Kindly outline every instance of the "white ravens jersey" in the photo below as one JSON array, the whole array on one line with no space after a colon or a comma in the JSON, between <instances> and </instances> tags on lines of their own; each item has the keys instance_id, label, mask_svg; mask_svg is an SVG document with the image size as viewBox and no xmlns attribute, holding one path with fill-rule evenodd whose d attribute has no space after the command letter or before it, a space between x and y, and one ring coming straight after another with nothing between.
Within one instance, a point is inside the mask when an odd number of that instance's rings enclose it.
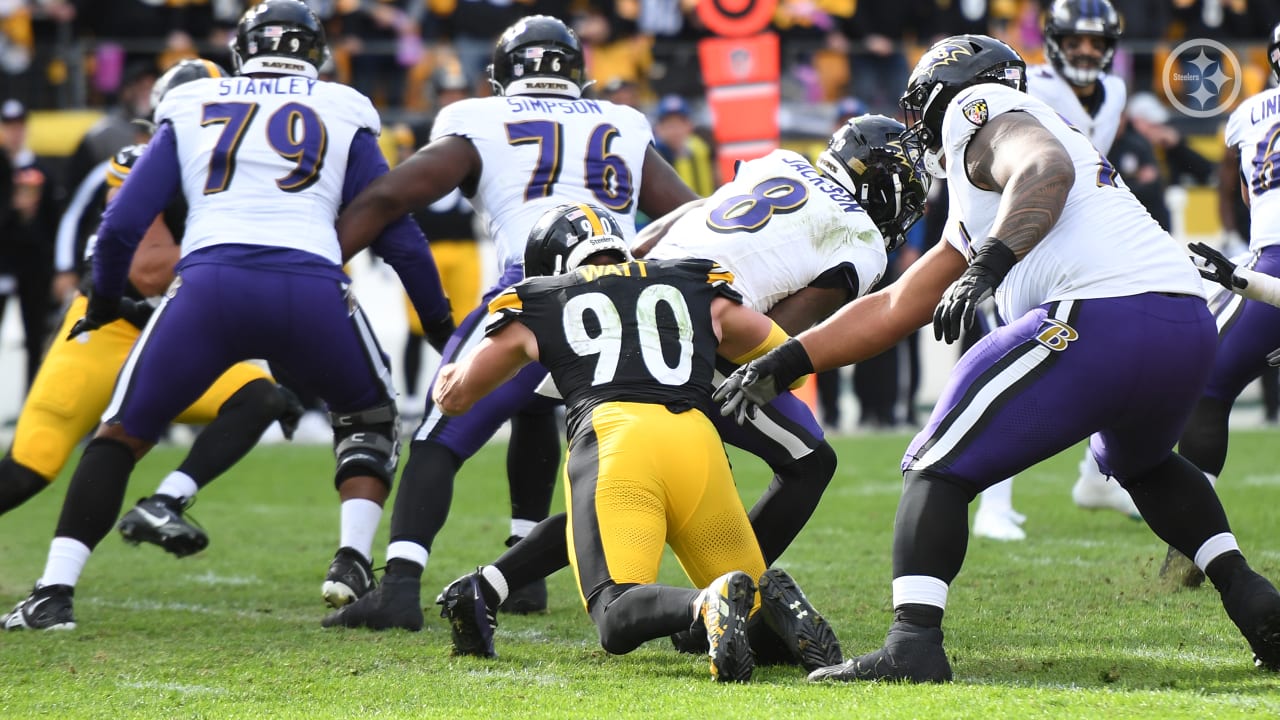
<instances>
[{"instance_id":1,"label":"white ravens jersey","mask_svg":"<svg viewBox=\"0 0 1280 720\"><path fill-rule=\"evenodd\" d=\"M544 212L563 203L589 202L611 211L629 240L635 235L635 218L646 151L652 140L652 128L643 114L633 108L601 100L519 96L466 99L447 106L438 115L432 127L431 141L451 135L467 138L479 153L483 168L471 203L486 223L497 250L500 271L522 262L529 232Z\"/></svg>"},{"instance_id":2,"label":"white ravens jersey","mask_svg":"<svg viewBox=\"0 0 1280 720\"><path fill-rule=\"evenodd\" d=\"M1132 195L1114 169L1081 132L1068 126L1051 107L1027 94L999 84L980 84L961 91L946 109L942 129L950 205L944 238L970 259L991 234L1002 197L1000 193L979 189L970 182L963 160L968 143L979 128L1001 114L1018 110L1029 114L1057 138L1074 160L1075 179L1058 222L1031 251L1016 264L994 293L998 309L1004 321L1011 321L1040 304L1061 300L1129 296L1149 292L1164 292L1205 297L1199 275L1187 254Z\"/></svg>"},{"instance_id":3,"label":"white ravens jersey","mask_svg":"<svg viewBox=\"0 0 1280 720\"><path fill-rule=\"evenodd\" d=\"M1271 88L1251 97L1242 103L1231 115L1226 125L1225 141L1228 146L1238 148L1241 180L1248 186L1251 218L1250 227L1250 250L1280 244L1280 177L1276 167L1280 162L1280 88Z\"/></svg>"},{"instance_id":4,"label":"white ravens jersey","mask_svg":"<svg viewBox=\"0 0 1280 720\"><path fill-rule=\"evenodd\" d=\"M1049 63L1029 68L1027 76L1027 92L1050 106L1071 124L1085 134L1097 149L1105 155L1109 153L1117 135L1127 100L1127 90L1124 82L1121 78L1104 73L1099 75L1103 96L1101 104L1096 114L1092 115L1084 107L1068 82Z\"/></svg>"},{"instance_id":5,"label":"white ravens jersey","mask_svg":"<svg viewBox=\"0 0 1280 720\"><path fill-rule=\"evenodd\" d=\"M820 173L808 160L793 151L775 150L766 156L740 164L734 180L721 187L700 206L678 219L648 256L655 259L691 257L715 260L735 275L734 288L742 294L747 307L766 313L776 302L804 288L829 271L844 271L857 276L857 294L865 294L883 276L887 263L884 240L873 222L846 190Z\"/></svg>"},{"instance_id":6,"label":"white ravens jersey","mask_svg":"<svg viewBox=\"0 0 1280 720\"><path fill-rule=\"evenodd\" d=\"M156 123L172 122L183 189L190 209L182 244L182 256L211 245L235 243L295 249L314 253L340 266L342 259L334 224L343 200L348 151L357 131L380 132L380 119L368 98L346 85L294 76L238 77L198 79L168 91L156 112Z\"/></svg>"}]
</instances>

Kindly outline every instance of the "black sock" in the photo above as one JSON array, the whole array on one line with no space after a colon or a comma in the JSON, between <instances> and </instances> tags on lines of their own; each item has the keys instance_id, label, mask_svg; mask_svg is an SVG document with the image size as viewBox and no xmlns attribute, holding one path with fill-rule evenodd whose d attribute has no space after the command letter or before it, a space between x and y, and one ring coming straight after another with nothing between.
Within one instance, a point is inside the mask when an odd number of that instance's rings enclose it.
<instances>
[{"instance_id":1,"label":"black sock","mask_svg":"<svg viewBox=\"0 0 1280 720\"><path fill-rule=\"evenodd\" d=\"M48 486L50 482L33 470L19 463L7 454L0 461L0 516L22 504Z\"/></svg>"},{"instance_id":2,"label":"black sock","mask_svg":"<svg viewBox=\"0 0 1280 720\"><path fill-rule=\"evenodd\" d=\"M1216 476L1220 475L1224 467L1228 448L1229 419L1231 404L1217 399L1204 397L1198 403L1184 428L1177 452L1201 470Z\"/></svg>"},{"instance_id":3,"label":"black sock","mask_svg":"<svg viewBox=\"0 0 1280 720\"><path fill-rule=\"evenodd\" d=\"M135 464L134 452L118 439L96 438L87 445L71 478L55 533L56 536L76 539L92 549L109 533L120 513L130 474Z\"/></svg>"},{"instance_id":4,"label":"black sock","mask_svg":"<svg viewBox=\"0 0 1280 720\"><path fill-rule=\"evenodd\" d=\"M561 454L561 443L559 427L554 414L546 413L517 414L511 418L511 431L507 454L507 466L512 518L538 522L548 517L554 495Z\"/></svg>"},{"instance_id":5,"label":"black sock","mask_svg":"<svg viewBox=\"0 0 1280 720\"><path fill-rule=\"evenodd\" d=\"M386 574L404 577L411 577L420 579L424 571L424 567L415 562L409 560L398 558L393 558L388 561Z\"/></svg>"},{"instance_id":6,"label":"black sock","mask_svg":"<svg viewBox=\"0 0 1280 720\"><path fill-rule=\"evenodd\" d=\"M286 409L285 399L278 391L274 382L266 379L259 379L246 384L224 402L213 421L198 434L179 470L193 479L198 488L202 488L240 460L257 444L262 434Z\"/></svg>"},{"instance_id":7,"label":"black sock","mask_svg":"<svg viewBox=\"0 0 1280 720\"><path fill-rule=\"evenodd\" d=\"M943 609L932 605L908 603L894 608L894 622L901 622L924 627L940 627L944 613Z\"/></svg>"},{"instance_id":8,"label":"black sock","mask_svg":"<svg viewBox=\"0 0 1280 720\"><path fill-rule=\"evenodd\" d=\"M970 487L960 485L947 478L911 469L904 474L904 487L895 518L893 549L893 577L920 575L937 578L948 584L952 582L962 566L967 547L968 531L968 505L975 495Z\"/></svg>"},{"instance_id":9,"label":"black sock","mask_svg":"<svg viewBox=\"0 0 1280 720\"><path fill-rule=\"evenodd\" d=\"M445 524L452 499L454 480L461 463L454 453L439 443L428 440L416 440L411 443L408 458L401 476L391 519L390 542L404 541L415 542L430 551L435 537Z\"/></svg>"},{"instance_id":10,"label":"black sock","mask_svg":"<svg viewBox=\"0 0 1280 720\"><path fill-rule=\"evenodd\" d=\"M539 579L544 578L569 565L567 541L567 514L558 513L537 524L526 538L515 544L491 564L505 576L509 588L519 588Z\"/></svg>"},{"instance_id":11,"label":"black sock","mask_svg":"<svg viewBox=\"0 0 1280 720\"><path fill-rule=\"evenodd\" d=\"M1198 467L1176 453L1172 453L1166 459L1147 472L1130 478L1120 478L1121 484L1129 493L1147 524L1156 535L1187 557L1192 559L1205 541L1218 534L1231 532L1227 517L1214 490Z\"/></svg>"},{"instance_id":12,"label":"black sock","mask_svg":"<svg viewBox=\"0 0 1280 720\"><path fill-rule=\"evenodd\" d=\"M777 470L774 479L761 497L750 510L749 517L767 566L771 565L787 548L803 528L816 508L836 469L836 455L830 445L824 442L811 453Z\"/></svg>"},{"instance_id":13,"label":"black sock","mask_svg":"<svg viewBox=\"0 0 1280 720\"><path fill-rule=\"evenodd\" d=\"M403 370L405 378L405 387L407 395L414 396L418 388L422 354L422 348L424 344L424 337L409 332L403 355Z\"/></svg>"},{"instance_id":14,"label":"black sock","mask_svg":"<svg viewBox=\"0 0 1280 720\"><path fill-rule=\"evenodd\" d=\"M1224 596L1229 592L1232 582L1240 572L1251 570L1243 555L1238 550L1223 553L1210 562L1205 570L1205 574L1211 581L1219 592Z\"/></svg>"}]
</instances>

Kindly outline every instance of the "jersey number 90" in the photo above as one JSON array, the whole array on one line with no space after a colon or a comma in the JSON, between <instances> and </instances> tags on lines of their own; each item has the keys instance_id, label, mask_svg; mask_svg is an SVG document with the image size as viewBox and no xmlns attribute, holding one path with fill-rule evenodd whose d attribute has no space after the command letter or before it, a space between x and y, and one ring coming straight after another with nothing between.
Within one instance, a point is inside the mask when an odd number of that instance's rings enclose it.
<instances>
[{"instance_id":1,"label":"jersey number 90","mask_svg":"<svg viewBox=\"0 0 1280 720\"><path fill-rule=\"evenodd\" d=\"M624 344L638 343L643 364L652 378L662 384L676 386L685 384L691 378L693 351L693 324L685 298L674 286L657 283L646 288L638 296L635 309L637 337L624 337L624 324L616 306L605 293L593 292L572 297L564 306L562 319L567 341L573 352L582 357L598 356L591 385L596 386L614 381ZM666 305L674 317L676 325L675 341L679 349L674 365L669 365L662 347L662 334L657 320L658 304ZM586 318L588 311L594 315L600 330L594 334L587 329Z\"/></svg>"}]
</instances>

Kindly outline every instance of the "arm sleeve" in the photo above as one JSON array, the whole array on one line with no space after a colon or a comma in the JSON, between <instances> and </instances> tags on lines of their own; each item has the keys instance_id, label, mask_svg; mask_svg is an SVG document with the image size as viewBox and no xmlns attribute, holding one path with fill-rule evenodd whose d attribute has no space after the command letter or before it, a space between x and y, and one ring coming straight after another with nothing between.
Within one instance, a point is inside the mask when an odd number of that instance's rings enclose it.
<instances>
[{"instance_id":1,"label":"arm sleeve","mask_svg":"<svg viewBox=\"0 0 1280 720\"><path fill-rule=\"evenodd\" d=\"M181 180L175 138L170 123L162 123L116 197L108 206L98 229L94 266L94 292L107 297L120 297L123 293L132 256L143 235L181 186Z\"/></svg>"},{"instance_id":2,"label":"arm sleeve","mask_svg":"<svg viewBox=\"0 0 1280 720\"><path fill-rule=\"evenodd\" d=\"M425 236L411 216L406 214L386 226L371 246L374 252L387 262L396 272L425 328L437 324L451 316L449 303L444 294L439 274ZM347 204L376 178L387 173L389 169L372 132L361 130L355 134L350 149L343 189L343 205Z\"/></svg>"}]
</instances>

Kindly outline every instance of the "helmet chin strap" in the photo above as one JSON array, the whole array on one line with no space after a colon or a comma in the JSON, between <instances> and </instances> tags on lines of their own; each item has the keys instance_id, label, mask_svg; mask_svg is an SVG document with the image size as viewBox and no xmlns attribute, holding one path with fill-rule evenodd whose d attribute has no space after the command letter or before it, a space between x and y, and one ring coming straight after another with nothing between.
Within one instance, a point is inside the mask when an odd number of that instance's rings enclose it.
<instances>
[{"instance_id":1,"label":"helmet chin strap","mask_svg":"<svg viewBox=\"0 0 1280 720\"><path fill-rule=\"evenodd\" d=\"M1066 80L1071 84L1080 87L1086 87L1096 82L1102 71L1098 68L1081 68L1064 63L1062 69L1062 73Z\"/></svg>"},{"instance_id":2,"label":"helmet chin strap","mask_svg":"<svg viewBox=\"0 0 1280 720\"><path fill-rule=\"evenodd\" d=\"M935 178L940 179L946 179L947 175L942 163L943 153L939 150L926 149L923 154L923 164L927 172Z\"/></svg>"}]
</instances>

